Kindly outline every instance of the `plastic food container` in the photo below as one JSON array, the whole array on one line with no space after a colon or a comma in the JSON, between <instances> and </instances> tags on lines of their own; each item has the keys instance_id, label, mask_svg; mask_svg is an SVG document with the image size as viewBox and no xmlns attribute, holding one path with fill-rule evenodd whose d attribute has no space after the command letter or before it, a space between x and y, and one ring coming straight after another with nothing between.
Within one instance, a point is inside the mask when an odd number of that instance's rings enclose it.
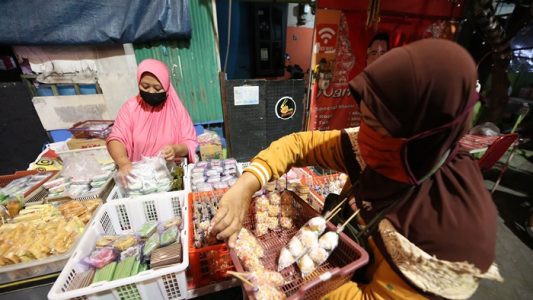
<instances>
[{"instance_id":1,"label":"plastic food container","mask_svg":"<svg viewBox=\"0 0 533 300\"><path fill-rule=\"evenodd\" d=\"M50 256L43 259L22 263L8 265L0 267L0 284L27 279L44 275L60 272L63 268L74 251L81 239L81 235L70 249L70 250L63 254ZM94 220L96 212L92 215L92 220ZM86 225L84 231L90 226ZM36 202L31 204L37 204Z\"/></svg>"},{"instance_id":2,"label":"plastic food container","mask_svg":"<svg viewBox=\"0 0 533 300\"><path fill-rule=\"evenodd\" d=\"M57 176L58 172L56 171L48 171L41 174L47 174L48 176L29 190L24 193L25 205L42 204L44 199L48 193L43 187L42 185L56 176ZM30 171L19 171L11 175L6 175L0 176L0 187L4 187L14 180L28 176L36 174L40 174L40 172L36 170L32 170Z\"/></svg>"},{"instance_id":3,"label":"plastic food container","mask_svg":"<svg viewBox=\"0 0 533 300\"><path fill-rule=\"evenodd\" d=\"M93 138L106 139L110 133L114 122L113 120L86 120L86 121L75 123L69 130L75 138Z\"/></svg>"}]
</instances>

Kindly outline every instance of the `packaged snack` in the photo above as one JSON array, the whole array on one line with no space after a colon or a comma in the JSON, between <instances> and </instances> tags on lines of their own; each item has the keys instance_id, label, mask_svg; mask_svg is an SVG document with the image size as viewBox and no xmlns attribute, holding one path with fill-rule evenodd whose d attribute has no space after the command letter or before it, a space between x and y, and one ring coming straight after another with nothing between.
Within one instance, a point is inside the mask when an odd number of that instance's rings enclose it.
<instances>
[{"instance_id":1,"label":"packaged snack","mask_svg":"<svg viewBox=\"0 0 533 300\"><path fill-rule=\"evenodd\" d=\"M207 183L212 183L210 184L219 183L220 181L220 177L210 177L207 179Z\"/></svg>"},{"instance_id":2,"label":"packaged snack","mask_svg":"<svg viewBox=\"0 0 533 300\"><path fill-rule=\"evenodd\" d=\"M213 183L213 188L216 189L224 189L228 188L228 184L224 182L217 182Z\"/></svg>"},{"instance_id":3,"label":"packaged snack","mask_svg":"<svg viewBox=\"0 0 533 300\"><path fill-rule=\"evenodd\" d=\"M113 276L113 280L129 277L131 274L135 265L136 260L139 260L135 257L131 256L123 259L116 265L116 268Z\"/></svg>"},{"instance_id":4,"label":"packaged snack","mask_svg":"<svg viewBox=\"0 0 533 300\"><path fill-rule=\"evenodd\" d=\"M151 256L152 252L160 246L160 237L158 233L156 232L155 231L145 243L144 247L143 248L143 255L145 259L147 259Z\"/></svg>"},{"instance_id":5,"label":"packaged snack","mask_svg":"<svg viewBox=\"0 0 533 300\"><path fill-rule=\"evenodd\" d=\"M78 273L72 280L70 284L67 289L67 291L69 291L86 287L90 285L91 284L95 274L95 270L93 269L89 269L89 270L82 273Z\"/></svg>"},{"instance_id":6,"label":"packaged snack","mask_svg":"<svg viewBox=\"0 0 533 300\"><path fill-rule=\"evenodd\" d=\"M201 161L196 163L196 168L201 168L206 169L204 168L208 167L209 163L206 161Z\"/></svg>"},{"instance_id":7,"label":"packaged snack","mask_svg":"<svg viewBox=\"0 0 533 300\"><path fill-rule=\"evenodd\" d=\"M94 188L98 188L103 186L106 182L107 181L92 181L90 184L91 187Z\"/></svg>"},{"instance_id":8,"label":"packaged snack","mask_svg":"<svg viewBox=\"0 0 533 300\"><path fill-rule=\"evenodd\" d=\"M141 238L146 238L152 235L157 229L158 222L156 221L150 221L145 223L139 228L138 233Z\"/></svg>"},{"instance_id":9,"label":"packaged snack","mask_svg":"<svg viewBox=\"0 0 533 300\"><path fill-rule=\"evenodd\" d=\"M137 239L132 235L125 235L118 238L118 239L114 241L112 246L118 250L123 251L133 246L137 243Z\"/></svg>"},{"instance_id":10,"label":"packaged snack","mask_svg":"<svg viewBox=\"0 0 533 300\"><path fill-rule=\"evenodd\" d=\"M173 243L177 240L178 233L178 229L176 226L172 226L164 231L161 235L161 239L160 243L162 247L169 245Z\"/></svg>"},{"instance_id":11,"label":"packaged snack","mask_svg":"<svg viewBox=\"0 0 533 300\"><path fill-rule=\"evenodd\" d=\"M130 276L133 276L139 273L139 271L141 263L139 259L137 259L136 261L135 259L134 267L133 265L132 272L131 271Z\"/></svg>"},{"instance_id":12,"label":"packaged snack","mask_svg":"<svg viewBox=\"0 0 533 300\"><path fill-rule=\"evenodd\" d=\"M90 256L86 259L86 262L90 265L98 269L102 268L107 265L113 261L117 258L117 252L115 251L111 248L107 247L108 248L104 248L98 249L92 252Z\"/></svg>"},{"instance_id":13,"label":"packaged snack","mask_svg":"<svg viewBox=\"0 0 533 300\"><path fill-rule=\"evenodd\" d=\"M165 223L163 227L165 228L163 229L167 229L173 226L175 226L181 229L182 221L181 217L177 216L179 217L175 217L165 222Z\"/></svg>"},{"instance_id":14,"label":"packaged snack","mask_svg":"<svg viewBox=\"0 0 533 300\"><path fill-rule=\"evenodd\" d=\"M109 246L120 237L116 236L101 236L96 242L96 247L100 248Z\"/></svg>"},{"instance_id":15,"label":"packaged snack","mask_svg":"<svg viewBox=\"0 0 533 300\"><path fill-rule=\"evenodd\" d=\"M150 267L155 268L165 266L172 264L178 263L182 261L182 245L178 243L174 243L168 246L154 250L151 256L150 261Z\"/></svg>"},{"instance_id":16,"label":"packaged snack","mask_svg":"<svg viewBox=\"0 0 533 300\"><path fill-rule=\"evenodd\" d=\"M200 183L197 187L198 192L208 192L213 190L212 185L209 183Z\"/></svg>"},{"instance_id":17,"label":"packaged snack","mask_svg":"<svg viewBox=\"0 0 533 300\"><path fill-rule=\"evenodd\" d=\"M136 245L136 246L131 247L121 252L120 257L121 260L123 260L128 257L134 257L139 258L141 253L141 247L140 245Z\"/></svg>"},{"instance_id":18,"label":"packaged snack","mask_svg":"<svg viewBox=\"0 0 533 300\"><path fill-rule=\"evenodd\" d=\"M106 173L94 176L92 179L93 182L103 181L104 182L108 179L111 174L111 172L106 172Z\"/></svg>"},{"instance_id":19,"label":"packaged snack","mask_svg":"<svg viewBox=\"0 0 533 300\"><path fill-rule=\"evenodd\" d=\"M115 261L96 271L92 283L103 281L111 281L113 278L114 274L117 264Z\"/></svg>"}]
</instances>

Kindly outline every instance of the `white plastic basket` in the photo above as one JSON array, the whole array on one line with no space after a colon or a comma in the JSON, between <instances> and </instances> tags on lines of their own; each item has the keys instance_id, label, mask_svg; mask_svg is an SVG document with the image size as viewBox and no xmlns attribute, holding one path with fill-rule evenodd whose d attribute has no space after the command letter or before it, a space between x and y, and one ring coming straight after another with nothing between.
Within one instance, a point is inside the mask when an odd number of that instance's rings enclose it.
<instances>
[{"instance_id":1,"label":"white plastic basket","mask_svg":"<svg viewBox=\"0 0 533 300\"><path fill-rule=\"evenodd\" d=\"M126 198L107 203L103 205L85 232L74 253L69 260L48 294L49 300L77 299L141 299L151 300L162 299L184 299L188 297L186 277L185 272L189 263L187 230L188 226L188 208L187 193L182 191L141 196L131 199ZM84 270L80 262L93 251L97 238L102 235L126 234L136 232L145 222L155 220L164 221L176 216L181 216L183 221L183 229L180 234L183 249L182 254L182 263L156 269L151 269L130 277L112 281L107 281L94 283L84 288L69 290L69 286L77 275Z\"/></svg>"}]
</instances>

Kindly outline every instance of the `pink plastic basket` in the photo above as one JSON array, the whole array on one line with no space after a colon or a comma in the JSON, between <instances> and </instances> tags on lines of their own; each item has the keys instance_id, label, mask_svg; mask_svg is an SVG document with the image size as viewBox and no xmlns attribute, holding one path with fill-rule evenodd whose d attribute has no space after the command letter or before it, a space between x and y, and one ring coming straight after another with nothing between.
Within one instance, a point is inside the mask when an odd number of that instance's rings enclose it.
<instances>
[{"instance_id":1,"label":"pink plastic basket","mask_svg":"<svg viewBox=\"0 0 533 300\"><path fill-rule=\"evenodd\" d=\"M318 299L349 281L356 270L368 263L368 253L360 246L343 233L341 233L338 246L333 252L327 261L306 278L302 278L299 270L295 263L281 272L287 283L281 288L289 300L302 299ZM270 232L257 239L265 251L265 255L261 260L266 269L277 270L277 261L281 250L296 233L298 229L302 226L311 218L320 215L293 192L285 191L293 200L293 205L297 214L293 218L295 228L289 230L285 229ZM243 226L254 233L255 223L253 216L253 203L251 203L249 214ZM234 250L229 251L237 272L245 272L242 264ZM246 294L249 299L255 299L253 289L247 285L243 285ZM337 227L328 221L326 230L335 231Z\"/></svg>"}]
</instances>

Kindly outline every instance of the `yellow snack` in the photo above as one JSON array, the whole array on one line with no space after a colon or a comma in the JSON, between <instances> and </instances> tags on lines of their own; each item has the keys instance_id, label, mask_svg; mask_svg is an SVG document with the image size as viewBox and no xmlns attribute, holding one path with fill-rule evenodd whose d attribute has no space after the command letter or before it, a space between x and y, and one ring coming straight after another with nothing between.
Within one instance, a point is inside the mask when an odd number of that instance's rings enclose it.
<instances>
[{"instance_id":1,"label":"yellow snack","mask_svg":"<svg viewBox=\"0 0 533 300\"><path fill-rule=\"evenodd\" d=\"M118 236L101 236L96 242L96 247L105 247L109 245L114 242L114 241L118 239Z\"/></svg>"},{"instance_id":2,"label":"yellow snack","mask_svg":"<svg viewBox=\"0 0 533 300\"><path fill-rule=\"evenodd\" d=\"M134 246L137 242L136 238L132 235L124 235L126 236L122 236L113 243L113 247L121 251L123 251L129 248L130 247Z\"/></svg>"}]
</instances>

